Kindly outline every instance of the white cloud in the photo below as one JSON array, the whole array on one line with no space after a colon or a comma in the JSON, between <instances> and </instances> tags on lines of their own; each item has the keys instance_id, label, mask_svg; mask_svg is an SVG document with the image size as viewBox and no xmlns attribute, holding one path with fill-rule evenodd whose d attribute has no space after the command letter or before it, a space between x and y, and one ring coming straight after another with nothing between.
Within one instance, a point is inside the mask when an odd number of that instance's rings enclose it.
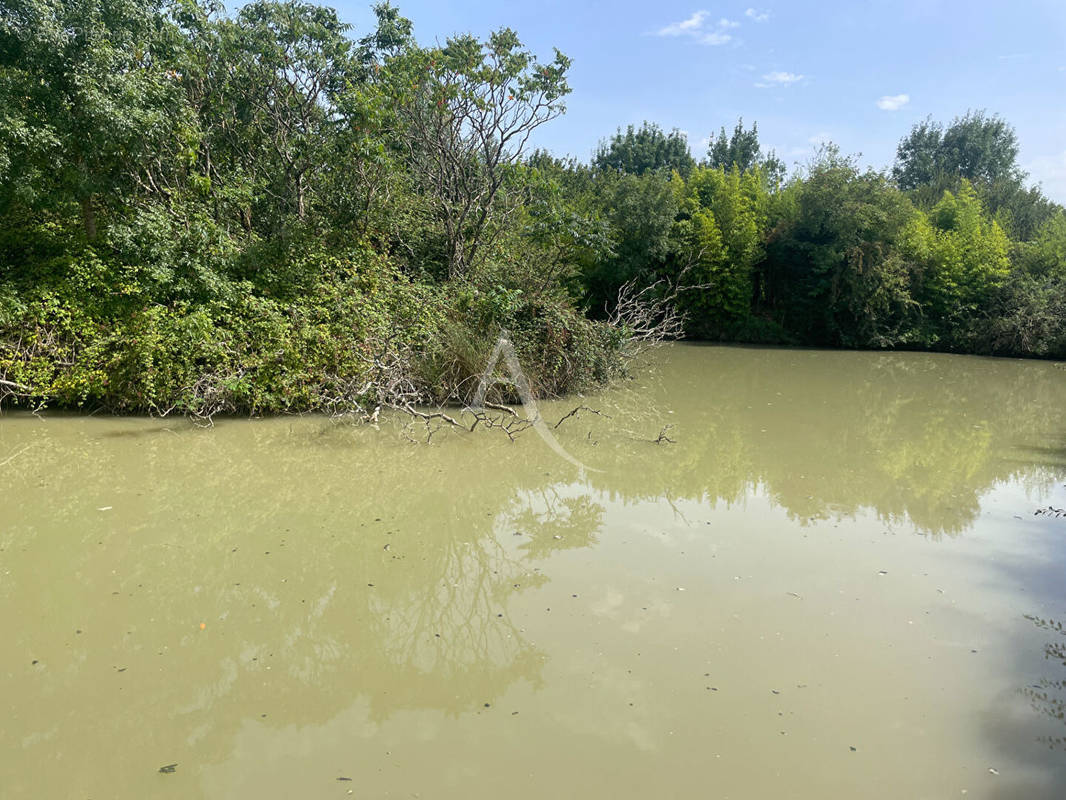
<instances>
[{"instance_id":1,"label":"white cloud","mask_svg":"<svg viewBox=\"0 0 1066 800\"><path fill-rule=\"evenodd\" d=\"M803 79L804 75L781 71L773 71L762 76L762 81L755 84L757 88L787 87Z\"/></svg>"},{"instance_id":2,"label":"white cloud","mask_svg":"<svg viewBox=\"0 0 1066 800\"><path fill-rule=\"evenodd\" d=\"M897 111L909 103L910 99L909 94L901 94L897 95L890 95L882 96L876 103L879 109L887 111Z\"/></svg>"},{"instance_id":3,"label":"white cloud","mask_svg":"<svg viewBox=\"0 0 1066 800\"><path fill-rule=\"evenodd\" d=\"M769 10L763 11L752 8L748 8L745 12L745 16L757 23L765 22L769 20L771 16L771 12Z\"/></svg>"},{"instance_id":4,"label":"white cloud","mask_svg":"<svg viewBox=\"0 0 1066 800\"><path fill-rule=\"evenodd\" d=\"M725 44L732 40L732 36L718 31L713 31L700 36L699 39L700 43L711 46L716 46Z\"/></svg>"},{"instance_id":5,"label":"white cloud","mask_svg":"<svg viewBox=\"0 0 1066 800\"><path fill-rule=\"evenodd\" d=\"M739 27L740 23L724 18L719 19L716 23L708 22L709 12L705 10L697 10L689 17L683 21L670 24L656 31L655 35L665 37L675 37L684 36L694 39L701 44L712 46L722 45L732 41L732 36L724 31Z\"/></svg>"},{"instance_id":6,"label":"white cloud","mask_svg":"<svg viewBox=\"0 0 1066 800\"><path fill-rule=\"evenodd\" d=\"M682 22L674 23L663 28L658 31L656 35L663 36L672 36L689 35L700 30L708 14L707 10L698 10L692 14L692 16Z\"/></svg>"}]
</instances>

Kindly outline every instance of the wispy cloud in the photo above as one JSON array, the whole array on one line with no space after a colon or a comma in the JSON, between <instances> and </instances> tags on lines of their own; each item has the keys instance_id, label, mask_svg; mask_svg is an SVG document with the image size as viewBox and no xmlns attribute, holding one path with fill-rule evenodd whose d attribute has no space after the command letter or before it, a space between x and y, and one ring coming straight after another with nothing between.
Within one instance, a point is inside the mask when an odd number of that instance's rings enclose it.
<instances>
[{"instance_id":1,"label":"wispy cloud","mask_svg":"<svg viewBox=\"0 0 1066 800\"><path fill-rule=\"evenodd\" d=\"M656 31L655 35L665 37L688 37L703 45L714 46L722 45L732 41L733 36L725 31L739 27L740 23L723 17L716 22L709 21L709 12L705 10L697 10L687 19L665 26Z\"/></svg>"},{"instance_id":2,"label":"wispy cloud","mask_svg":"<svg viewBox=\"0 0 1066 800\"><path fill-rule=\"evenodd\" d=\"M694 32L699 31L708 15L707 10L698 10L685 20L677 23L673 23L660 29L656 34L660 36L671 36L690 35Z\"/></svg>"},{"instance_id":3,"label":"wispy cloud","mask_svg":"<svg viewBox=\"0 0 1066 800\"><path fill-rule=\"evenodd\" d=\"M896 95L886 95L877 100L877 107L886 111L896 111L902 108L909 103L910 99L909 94L900 94Z\"/></svg>"},{"instance_id":4,"label":"wispy cloud","mask_svg":"<svg viewBox=\"0 0 1066 800\"><path fill-rule=\"evenodd\" d=\"M711 31L698 38L698 41L702 44L712 46L716 46L726 44L732 40L732 36L720 31Z\"/></svg>"},{"instance_id":5,"label":"wispy cloud","mask_svg":"<svg viewBox=\"0 0 1066 800\"><path fill-rule=\"evenodd\" d=\"M755 83L756 88L764 88L787 87L804 79L805 75L788 72L780 71L773 71L762 76L762 81Z\"/></svg>"},{"instance_id":6,"label":"wispy cloud","mask_svg":"<svg viewBox=\"0 0 1066 800\"><path fill-rule=\"evenodd\" d=\"M767 22L771 17L771 13L768 9L764 11L753 8L748 8L745 12L745 16L757 23Z\"/></svg>"}]
</instances>

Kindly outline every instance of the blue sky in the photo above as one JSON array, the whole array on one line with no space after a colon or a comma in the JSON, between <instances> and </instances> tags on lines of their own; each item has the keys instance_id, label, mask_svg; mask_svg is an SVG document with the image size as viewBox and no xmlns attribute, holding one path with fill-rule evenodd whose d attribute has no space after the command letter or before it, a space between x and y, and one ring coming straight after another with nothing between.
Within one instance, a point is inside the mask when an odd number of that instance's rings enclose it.
<instances>
[{"instance_id":1,"label":"blue sky","mask_svg":"<svg viewBox=\"0 0 1066 800\"><path fill-rule=\"evenodd\" d=\"M610 3L546 0L525 3L405 0L394 4L414 22L416 38L425 45L459 31L483 35L493 29L509 25L535 53L549 59L555 46L574 59L567 115L542 129L536 143L558 153L588 159L599 140L621 126L646 120L686 131L695 157L704 155L707 136L723 125L730 130L738 117L758 122L763 147L774 147L787 164L806 161L820 141L831 140L866 163L880 168L892 162L896 145L913 123L929 115L946 122L972 108L998 112L1016 127L1021 146L1020 163L1054 200L1066 204L1066 0L847 0L782 0L769 4L618 0ZM335 5L359 37L373 24L369 2L342 0Z\"/></svg>"}]
</instances>

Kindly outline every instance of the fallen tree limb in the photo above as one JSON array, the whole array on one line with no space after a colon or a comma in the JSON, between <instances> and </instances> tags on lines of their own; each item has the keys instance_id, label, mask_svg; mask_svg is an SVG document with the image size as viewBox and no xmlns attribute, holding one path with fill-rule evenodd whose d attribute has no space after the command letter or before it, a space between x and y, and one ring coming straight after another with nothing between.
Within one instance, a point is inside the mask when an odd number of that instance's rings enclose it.
<instances>
[{"instance_id":1,"label":"fallen tree limb","mask_svg":"<svg viewBox=\"0 0 1066 800\"><path fill-rule=\"evenodd\" d=\"M610 415L604 413L596 409L583 405L575 408L560 419L553 427L554 429L558 429L561 424L568 419L575 416L582 411L586 411L603 417L607 419L611 419Z\"/></svg>"}]
</instances>

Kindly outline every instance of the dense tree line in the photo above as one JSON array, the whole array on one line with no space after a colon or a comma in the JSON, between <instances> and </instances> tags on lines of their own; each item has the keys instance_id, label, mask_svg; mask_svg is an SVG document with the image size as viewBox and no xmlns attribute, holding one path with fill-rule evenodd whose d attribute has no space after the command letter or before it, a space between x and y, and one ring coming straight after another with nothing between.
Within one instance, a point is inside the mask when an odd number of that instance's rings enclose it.
<instances>
[{"instance_id":1,"label":"dense tree line","mask_svg":"<svg viewBox=\"0 0 1066 800\"><path fill-rule=\"evenodd\" d=\"M462 34L430 48L415 43L410 22L389 5L378 6L376 28L358 39L331 9L294 0L251 2L232 14L208 0L7 0L0 10L0 394L15 402L194 413L372 409L379 403L458 399L469 391L501 329L510 330L535 388L550 395L607 379L618 367L625 330L588 320L545 264L566 264L585 239L560 237L556 217L572 213L524 161L530 134L564 111L569 61L561 53L541 62L506 28L481 41Z\"/></svg>"},{"instance_id":2,"label":"dense tree line","mask_svg":"<svg viewBox=\"0 0 1066 800\"><path fill-rule=\"evenodd\" d=\"M606 380L619 371L627 332L611 309L625 283L675 294L689 335L701 338L866 347L911 347L1027 355L1066 354L1066 216L1019 171L1015 133L1001 118L973 112L945 127L929 119L902 141L892 172L864 171L832 147L787 179L781 159L762 150L756 126L721 130L702 159L693 158L684 136L645 122L606 138L588 164L528 150L537 128L564 113L569 60L559 53L540 61L506 28L482 40L463 34L431 47L417 45L410 22L388 4L376 7L377 27L359 37L328 8L304 2L258 0L230 13L211 0L5 0L0 12L0 391L9 402L92 406L117 410L196 413L367 409L391 399L460 399L502 329L509 330L538 391L558 394Z\"/></svg>"},{"instance_id":3,"label":"dense tree line","mask_svg":"<svg viewBox=\"0 0 1066 800\"><path fill-rule=\"evenodd\" d=\"M973 111L946 126L923 120L901 142L891 171L865 170L831 144L785 181L783 165L773 153L763 157L756 128L738 123L730 137L723 128L700 163L693 159L678 132L666 133L652 123L622 131L603 143L590 166L541 156L534 162L557 180L580 207L589 208L607 225L611 249L582 265L582 297L593 312L608 306L624 281L678 281L689 334L696 338L874 348L899 347L1017 355L1066 355L1066 212L1029 184L1017 163L1018 144L1012 127L999 117Z\"/></svg>"}]
</instances>

